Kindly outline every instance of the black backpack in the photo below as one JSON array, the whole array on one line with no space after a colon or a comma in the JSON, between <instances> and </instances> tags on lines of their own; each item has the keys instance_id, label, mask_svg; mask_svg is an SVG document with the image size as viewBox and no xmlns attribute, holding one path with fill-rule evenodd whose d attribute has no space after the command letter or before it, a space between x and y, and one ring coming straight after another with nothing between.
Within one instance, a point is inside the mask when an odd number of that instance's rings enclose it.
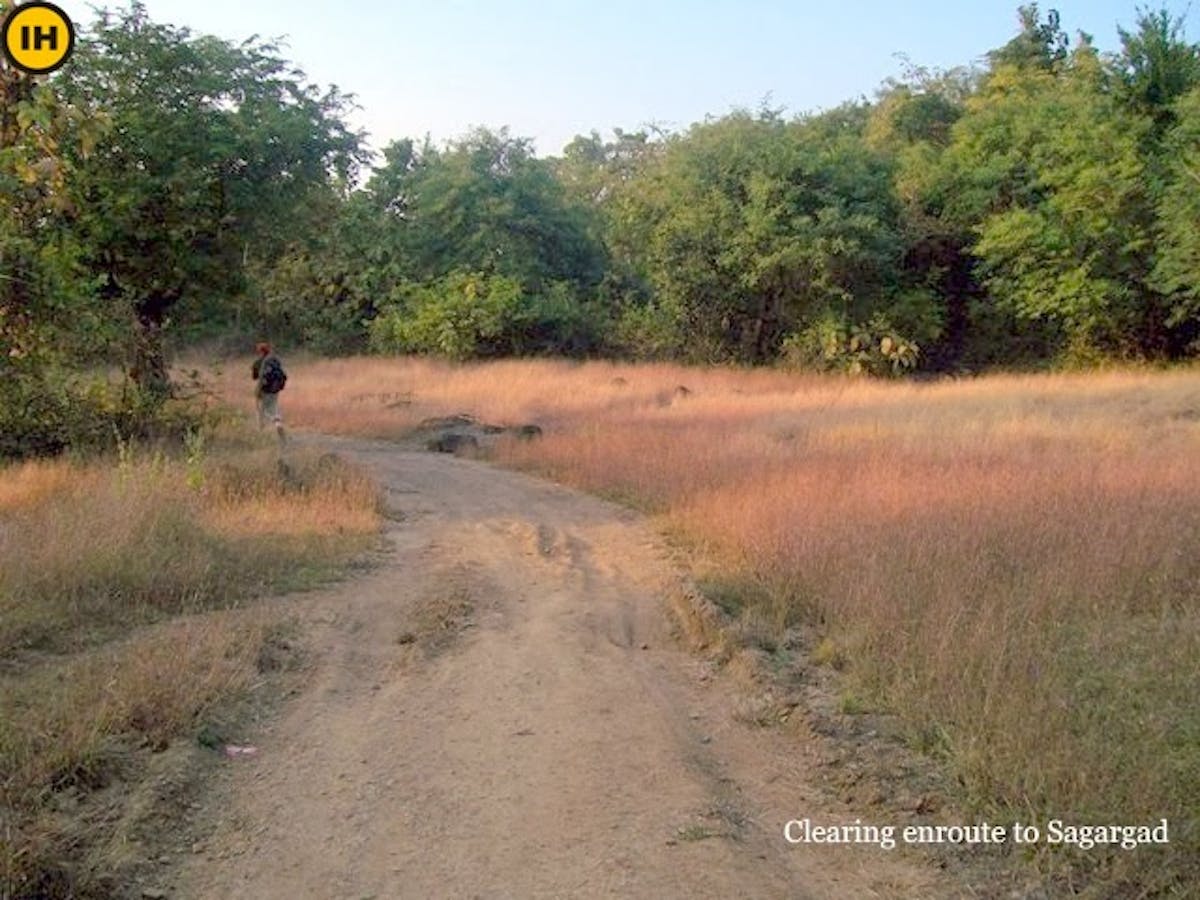
<instances>
[{"instance_id":1,"label":"black backpack","mask_svg":"<svg viewBox=\"0 0 1200 900\"><path fill-rule=\"evenodd\" d=\"M260 385L263 393L276 394L283 390L287 380L287 376L279 359L273 356L268 356L263 361L260 376Z\"/></svg>"}]
</instances>

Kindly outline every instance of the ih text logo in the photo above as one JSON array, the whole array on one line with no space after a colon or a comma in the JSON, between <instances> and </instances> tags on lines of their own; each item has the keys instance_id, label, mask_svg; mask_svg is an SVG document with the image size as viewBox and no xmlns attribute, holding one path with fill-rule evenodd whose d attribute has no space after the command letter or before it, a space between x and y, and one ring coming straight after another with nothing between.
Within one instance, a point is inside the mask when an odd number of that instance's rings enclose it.
<instances>
[{"instance_id":1,"label":"ih text logo","mask_svg":"<svg viewBox=\"0 0 1200 900\"><path fill-rule=\"evenodd\" d=\"M53 3L37 1L12 7L0 28L0 42L4 55L14 67L26 73L35 75L53 72L65 63L74 49L75 31L69 17Z\"/></svg>"}]
</instances>

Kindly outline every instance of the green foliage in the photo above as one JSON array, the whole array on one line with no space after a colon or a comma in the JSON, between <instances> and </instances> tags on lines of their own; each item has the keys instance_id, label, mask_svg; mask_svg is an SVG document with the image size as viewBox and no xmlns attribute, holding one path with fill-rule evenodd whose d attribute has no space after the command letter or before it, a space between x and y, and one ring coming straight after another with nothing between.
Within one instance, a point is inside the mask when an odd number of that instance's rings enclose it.
<instances>
[{"instance_id":1,"label":"green foliage","mask_svg":"<svg viewBox=\"0 0 1200 900\"><path fill-rule=\"evenodd\" d=\"M142 4L116 13L102 12L57 80L59 92L77 107L104 111L112 125L88 155L75 158L74 194L79 198L75 227L102 299L138 324L127 349L131 374L142 387L165 393L167 378L162 338L174 310L179 303L202 304L242 289L249 261L276 258L290 243L290 219L332 175L352 176L358 157L358 138L341 122L348 103L335 89L324 94L305 84L272 45L253 41L236 44L150 21Z\"/></svg>"},{"instance_id":2,"label":"green foliage","mask_svg":"<svg viewBox=\"0 0 1200 900\"><path fill-rule=\"evenodd\" d=\"M552 284L539 294L528 293L517 279L503 276L456 272L424 285L406 285L400 292L399 302L383 311L371 324L370 345L379 352L430 353L458 360L476 357L535 354L553 352L578 355L591 351L596 341L596 325L588 308L578 303L565 283Z\"/></svg>"},{"instance_id":3,"label":"green foliage","mask_svg":"<svg viewBox=\"0 0 1200 900\"><path fill-rule=\"evenodd\" d=\"M915 369L920 359L920 347L918 343L902 335L885 313L875 313L868 322L848 326L828 313L801 331L789 336L783 341L782 356L787 364L800 368L821 371L835 371L853 375L899 376Z\"/></svg>"},{"instance_id":4,"label":"green foliage","mask_svg":"<svg viewBox=\"0 0 1200 900\"><path fill-rule=\"evenodd\" d=\"M604 142L596 131L587 136L578 136L564 148L563 157L555 163L556 176L571 197L581 204L604 209L620 186L637 177L648 163L660 154L664 144L653 140L647 131L626 132L617 127L612 141Z\"/></svg>"},{"instance_id":5,"label":"green foliage","mask_svg":"<svg viewBox=\"0 0 1200 900\"><path fill-rule=\"evenodd\" d=\"M678 311L656 304L636 304L625 307L619 314L612 327L611 344L616 351L629 358L645 360L660 360L680 357L685 354L686 343L681 324L682 318Z\"/></svg>"},{"instance_id":6,"label":"green foliage","mask_svg":"<svg viewBox=\"0 0 1200 900\"><path fill-rule=\"evenodd\" d=\"M1082 45L1054 71L1033 67L1001 66L992 72L954 129L954 140L941 159L942 217L978 235L972 253L981 261L980 280L997 302L1025 321L1045 320L1060 325L1072 342L1092 344L1112 352L1129 352L1150 338L1157 303L1143 280L1147 265L1151 212L1141 148L1146 122L1129 113L1105 88L1103 68L1091 47Z\"/></svg>"},{"instance_id":7,"label":"green foliage","mask_svg":"<svg viewBox=\"0 0 1200 900\"><path fill-rule=\"evenodd\" d=\"M127 382L115 384L99 377L72 373L64 367L52 367L39 372L37 376L13 379L0 383L0 459L52 455L69 450L103 450L113 448L119 441L131 439L181 441L187 433L211 422L213 413L187 400L169 399L165 401L158 395Z\"/></svg>"},{"instance_id":8,"label":"green foliage","mask_svg":"<svg viewBox=\"0 0 1200 900\"><path fill-rule=\"evenodd\" d=\"M1197 323L1200 319L1200 223L1200 86L1180 99L1173 109L1179 120L1167 138L1168 181L1158 206L1159 251L1152 277L1154 285L1168 297L1167 325L1180 330L1182 340L1195 340L1198 335Z\"/></svg>"},{"instance_id":9,"label":"green foliage","mask_svg":"<svg viewBox=\"0 0 1200 900\"><path fill-rule=\"evenodd\" d=\"M236 300L235 313L256 334L271 334L277 342L284 341L322 353L336 354L363 350L366 343L366 322L375 316L377 299L388 297L401 274L389 261L387 251L379 246L373 213L360 195L344 201L332 190L315 190L304 212L305 223L297 239L272 260L252 260L247 267L247 291Z\"/></svg>"},{"instance_id":10,"label":"green foliage","mask_svg":"<svg viewBox=\"0 0 1200 900\"><path fill-rule=\"evenodd\" d=\"M1183 17L1174 17L1165 9L1154 12L1145 10L1139 12L1136 31L1118 30L1122 46L1118 72L1126 99L1137 111L1152 117L1158 131L1168 126L1174 121L1173 106L1174 102L1200 83L1200 48L1185 42Z\"/></svg>"},{"instance_id":11,"label":"green foliage","mask_svg":"<svg viewBox=\"0 0 1200 900\"><path fill-rule=\"evenodd\" d=\"M1047 12L1045 21L1042 21L1038 3L1034 3L1018 7L1020 30L1016 36L1002 47L989 53L989 59L993 67L1011 66L1024 69L1033 68L1048 70L1066 59L1069 41L1061 26L1058 10L1051 9Z\"/></svg>"},{"instance_id":12,"label":"green foliage","mask_svg":"<svg viewBox=\"0 0 1200 900\"><path fill-rule=\"evenodd\" d=\"M513 278L534 292L555 281L566 281L581 286L597 284L603 273L603 254L589 226L587 209L571 201L548 163L535 158L528 140L511 137L505 128L497 132L480 129L441 151L427 145L419 150L407 141L394 144L385 151L385 164L369 181L365 192L380 215L381 243L400 252L408 279L422 281L440 278L454 271L470 271Z\"/></svg>"},{"instance_id":13,"label":"green foliage","mask_svg":"<svg viewBox=\"0 0 1200 900\"><path fill-rule=\"evenodd\" d=\"M528 141L482 128L443 149L399 140L384 150L384 162L360 192L345 203L330 242L291 261L298 276L282 293L279 269L263 280L268 308L273 293L291 324L309 322L311 333L352 337L370 319L370 345L378 350L435 353L455 358L504 354L561 353L575 355L592 352L599 344L599 317L595 303L588 300L602 279L605 264L594 211L564 188L550 163L534 158Z\"/></svg>"},{"instance_id":14,"label":"green foliage","mask_svg":"<svg viewBox=\"0 0 1200 900\"><path fill-rule=\"evenodd\" d=\"M764 361L774 357L785 334L828 313L846 317L884 301L902 285L897 268L900 244L887 161L866 146L861 137L866 111L850 107L788 124L769 110L756 116L743 112L701 125L668 140L662 152L649 160L642 172L620 185L613 201L615 222L636 222L632 240L616 249L619 259L652 287L655 315L672 314L684 355L695 358ZM630 325L647 325L647 313L627 315Z\"/></svg>"},{"instance_id":15,"label":"green foliage","mask_svg":"<svg viewBox=\"0 0 1200 900\"><path fill-rule=\"evenodd\" d=\"M103 327L90 300L80 260L83 249L71 226L74 203L70 188L76 172L67 151L75 144L78 155L87 152L104 123L88 119L83 110L62 101L53 89L4 66L0 68L0 382L36 378L41 369L69 355L86 352L85 340L94 344L103 339Z\"/></svg>"},{"instance_id":16,"label":"green foliage","mask_svg":"<svg viewBox=\"0 0 1200 900\"><path fill-rule=\"evenodd\" d=\"M575 285L560 281L549 284L539 293L526 296L523 306L511 324L509 331L509 352L516 355L562 355L576 357L590 355L600 348L603 340L602 331L605 324L601 312L595 304L579 298Z\"/></svg>"},{"instance_id":17,"label":"green foliage","mask_svg":"<svg viewBox=\"0 0 1200 900\"><path fill-rule=\"evenodd\" d=\"M93 360L113 334L112 325L92 298L81 262L83 248L72 227L74 205L71 187L76 171L70 150L81 157L89 151L104 123L85 116L83 110L63 101L48 84L39 84L6 66L0 66L0 458L58 451L78 440L92 440L111 423L97 408L94 391L71 376L71 367Z\"/></svg>"},{"instance_id":18,"label":"green foliage","mask_svg":"<svg viewBox=\"0 0 1200 900\"><path fill-rule=\"evenodd\" d=\"M1191 206L1186 165L1160 163L1155 139L1165 108L1173 125L1196 50L1182 41L1179 22L1166 14L1140 13L1136 33L1121 32L1124 54L1101 59L1085 36L1072 51L1057 13L1031 5L1020 8L1018 35L988 56L988 70L931 71L908 65L905 80L888 82L875 104L856 104L790 120L770 108L709 119L679 134L616 131L607 142L597 132L575 138L558 161L533 159L528 142L482 129L442 149L397 141L363 193L368 213L356 244L374 284L345 291L343 281L326 287L326 294L350 298L351 318L370 318L378 304L388 310L374 331L374 346L462 356L597 349L635 357L765 362L782 356L794 364L895 375L912 369L1183 353L1196 325L1188 263ZM463 273L513 279L521 290L468 302ZM1179 130L1169 151L1188 160L1188 137ZM318 269L300 276L322 284ZM315 332L337 327L318 319Z\"/></svg>"},{"instance_id":19,"label":"green foliage","mask_svg":"<svg viewBox=\"0 0 1200 900\"><path fill-rule=\"evenodd\" d=\"M48 79L33 79L0 64L0 390L3 455L42 453L99 441L115 427L136 432L174 427L164 341L176 311L190 307L196 319L223 317L251 274L293 249L293 226L317 190L333 191L354 173L359 141L340 121L348 103L337 91L318 93L269 45L251 41L237 45L151 22L138 3L118 13L101 12L92 28L82 30L72 63ZM123 400L115 402L85 373L121 364L135 384L119 388ZM310 219L306 231L320 230Z\"/></svg>"},{"instance_id":20,"label":"green foliage","mask_svg":"<svg viewBox=\"0 0 1200 900\"><path fill-rule=\"evenodd\" d=\"M461 360L483 354L501 337L507 323L513 319L522 299L520 283L513 279L457 273L426 286L415 285L406 289L401 305L380 315L371 325L371 345L381 351L431 353Z\"/></svg>"}]
</instances>

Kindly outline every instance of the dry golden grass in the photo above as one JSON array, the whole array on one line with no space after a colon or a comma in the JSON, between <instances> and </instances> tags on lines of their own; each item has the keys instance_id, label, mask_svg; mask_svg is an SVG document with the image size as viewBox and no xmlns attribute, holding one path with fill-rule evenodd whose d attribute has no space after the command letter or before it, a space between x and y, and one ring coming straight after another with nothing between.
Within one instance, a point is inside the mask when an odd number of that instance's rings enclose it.
<instances>
[{"instance_id":1,"label":"dry golden grass","mask_svg":"<svg viewBox=\"0 0 1200 900\"><path fill-rule=\"evenodd\" d=\"M348 467L334 456L300 452L291 454L290 469L282 480L274 450L264 450L243 456L236 466L225 464L213 466L203 485L202 520L214 533L231 540L267 535L300 537L306 535L363 535L378 532L381 521L378 487L362 471Z\"/></svg>"},{"instance_id":2,"label":"dry golden grass","mask_svg":"<svg viewBox=\"0 0 1200 900\"><path fill-rule=\"evenodd\" d=\"M44 502L0 517L0 656L19 650L66 650L104 639L109 631L169 614L227 604L273 585L300 586L345 563L380 526L378 491L366 476L332 457L305 451L289 453L285 472L272 448L213 454L190 464L157 457L110 466L28 463L0 473L0 484L56 484L55 493L44 491Z\"/></svg>"},{"instance_id":3,"label":"dry golden grass","mask_svg":"<svg viewBox=\"0 0 1200 900\"><path fill-rule=\"evenodd\" d=\"M613 364L511 360L491 363L485 366L449 364L425 359L362 358L327 360L286 359L289 371L301 373L280 396L281 411L289 427L318 429L324 432L389 438L403 435L423 418L452 411L479 414L490 421L513 424L534 420L548 425L591 417L601 410L615 414L647 405L670 405L681 370L671 366L621 366ZM694 373L690 379L727 392L751 386L754 393L777 391L792 394L798 379L772 372L753 373L712 370ZM214 380L218 395L249 413L253 405L249 365L223 364Z\"/></svg>"},{"instance_id":4,"label":"dry golden grass","mask_svg":"<svg viewBox=\"0 0 1200 900\"><path fill-rule=\"evenodd\" d=\"M117 780L125 798L142 773L127 761L146 747L157 747L196 726L210 709L243 691L260 667L264 645L277 628L281 615L247 603L259 595L325 581L374 543L381 521L379 490L363 473L330 455L290 450L283 466L276 449L239 436L242 448L191 453L190 460L127 452L118 463L35 462L0 470L0 897L53 897L100 891L109 861L105 849L118 814L96 814L88 795Z\"/></svg>"},{"instance_id":5,"label":"dry golden grass","mask_svg":"<svg viewBox=\"0 0 1200 900\"><path fill-rule=\"evenodd\" d=\"M47 498L63 493L82 490L88 487L87 481L92 474L66 460L31 461L6 472L0 480L0 515L8 514L34 507Z\"/></svg>"},{"instance_id":6,"label":"dry golden grass","mask_svg":"<svg viewBox=\"0 0 1200 900\"><path fill-rule=\"evenodd\" d=\"M258 609L205 614L152 627L125 640L56 661L21 674L0 676L0 756L5 774L0 802L8 832L0 856L0 896L52 897L107 893L100 888L112 875L112 826L121 813L110 806L105 817L91 812L90 796L111 785L119 785L126 796L140 779L145 754L163 748L174 736L189 729L220 705L245 691L259 675L260 650L275 630L276 615Z\"/></svg>"},{"instance_id":7,"label":"dry golden grass","mask_svg":"<svg viewBox=\"0 0 1200 900\"><path fill-rule=\"evenodd\" d=\"M730 583L750 583L741 614L781 630L798 621L820 622L858 690L905 715L917 744L945 758L965 780L967 801L986 811L1090 823L1171 822L1173 843L1167 852L1067 854L1067 863L1079 869L1111 864L1103 891L1121 883L1184 883L1200 874L1200 575L1200 373L1195 370L1004 376L921 384L802 377L780 372L520 361L454 366L423 360L293 361L284 414L298 427L385 437L399 435L425 417L465 412L495 424L540 423L544 439L500 444L498 459L649 508L700 544ZM246 395L248 379L227 379L223 390Z\"/></svg>"}]
</instances>

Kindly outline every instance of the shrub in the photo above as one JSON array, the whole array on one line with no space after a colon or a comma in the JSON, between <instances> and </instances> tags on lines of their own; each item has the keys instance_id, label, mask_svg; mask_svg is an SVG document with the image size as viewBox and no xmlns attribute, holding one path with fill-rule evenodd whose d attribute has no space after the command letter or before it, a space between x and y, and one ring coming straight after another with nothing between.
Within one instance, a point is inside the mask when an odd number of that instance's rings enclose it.
<instances>
[{"instance_id":1,"label":"shrub","mask_svg":"<svg viewBox=\"0 0 1200 900\"><path fill-rule=\"evenodd\" d=\"M58 454L68 450L112 450L120 440L143 439L165 439L179 442L186 433L214 422L218 414L203 405L180 398L158 396L139 389L131 383L115 384L101 377L73 375L61 369L51 368L32 375L0 382L0 459L19 459Z\"/></svg>"},{"instance_id":2,"label":"shrub","mask_svg":"<svg viewBox=\"0 0 1200 900\"><path fill-rule=\"evenodd\" d=\"M407 285L398 290L398 301L381 313L370 325L370 345L376 352L434 354L456 360L506 355L585 354L598 347L600 328L595 308L578 300L569 284L554 282L537 292L528 291L517 279L501 276L455 272L424 285Z\"/></svg>"}]
</instances>

